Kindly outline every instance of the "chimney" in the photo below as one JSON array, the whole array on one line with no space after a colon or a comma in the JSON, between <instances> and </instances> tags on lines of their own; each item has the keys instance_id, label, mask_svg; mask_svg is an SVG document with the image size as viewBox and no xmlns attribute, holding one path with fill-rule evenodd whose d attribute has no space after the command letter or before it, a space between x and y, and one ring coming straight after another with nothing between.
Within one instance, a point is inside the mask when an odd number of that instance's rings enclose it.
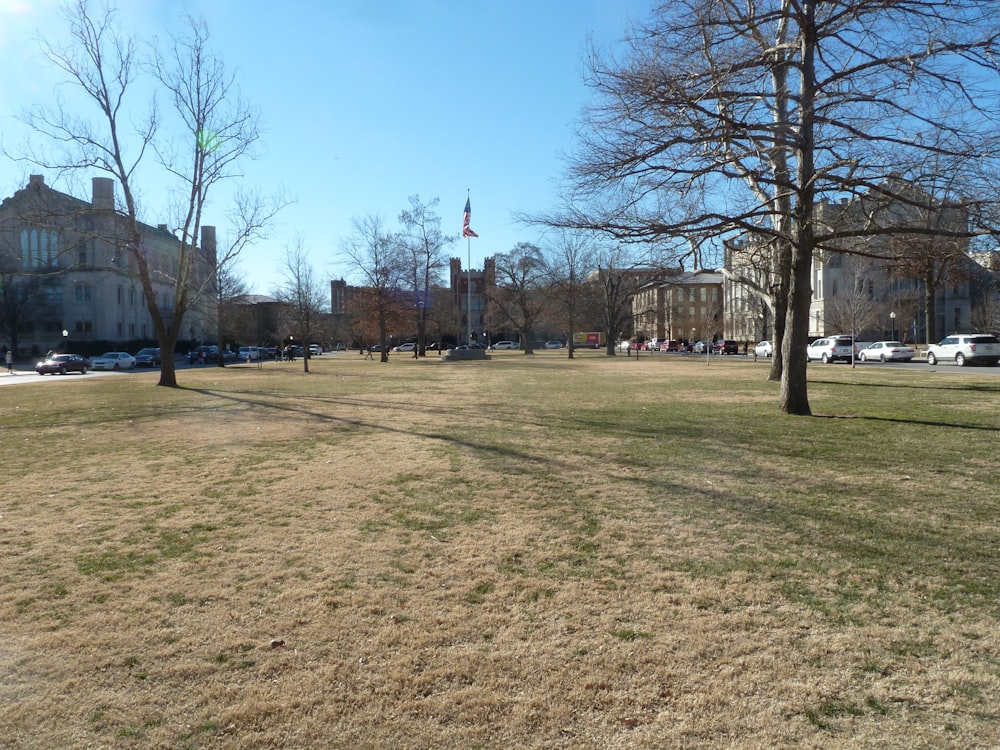
<instances>
[{"instance_id":1,"label":"chimney","mask_svg":"<svg viewBox=\"0 0 1000 750\"><path fill-rule=\"evenodd\" d=\"M217 251L216 240L216 228L213 226L203 225L201 228L201 248L202 252L206 258L211 260L213 266L217 263L216 256Z\"/></svg>"},{"instance_id":2,"label":"chimney","mask_svg":"<svg viewBox=\"0 0 1000 750\"><path fill-rule=\"evenodd\" d=\"M115 209L114 190L114 181L110 178L96 177L92 179L92 207L95 209L112 211Z\"/></svg>"},{"instance_id":3,"label":"chimney","mask_svg":"<svg viewBox=\"0 0 1000 750\"><path fill-rule=\"evenodd\" d=\"M38 187L45 185L44 175L30 175L29 180L29 186L33 186Z\"/></svg>"}]
</instances>

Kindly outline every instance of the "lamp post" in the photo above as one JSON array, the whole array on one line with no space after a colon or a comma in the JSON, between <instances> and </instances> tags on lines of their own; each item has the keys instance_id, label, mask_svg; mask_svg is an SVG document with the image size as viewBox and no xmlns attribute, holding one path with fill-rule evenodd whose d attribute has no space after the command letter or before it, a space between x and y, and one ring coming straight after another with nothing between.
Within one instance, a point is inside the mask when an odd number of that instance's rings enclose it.
<instances>
[{"instance_id":1,"label":"lamp post","mask_svg":"<svg viewBox=\"0 0 1000 750\"><path fill-rule=\"evenodd\" d=\"M63 347L64 353L68 353L68 337L69 333L67 329L62 329L63 343Z\"/></svg>"},{"instance_id":2,"label":"lamp post","mask_svg":"<svg viewBox=\"0 0 1000 750\"><path fill-rule=\"evenodd\" d=\"M894 325L896 317L896 313L892 310L889 315L891 322L891 339L895 341L895 330Z\"/></svg>"}]
</instances>

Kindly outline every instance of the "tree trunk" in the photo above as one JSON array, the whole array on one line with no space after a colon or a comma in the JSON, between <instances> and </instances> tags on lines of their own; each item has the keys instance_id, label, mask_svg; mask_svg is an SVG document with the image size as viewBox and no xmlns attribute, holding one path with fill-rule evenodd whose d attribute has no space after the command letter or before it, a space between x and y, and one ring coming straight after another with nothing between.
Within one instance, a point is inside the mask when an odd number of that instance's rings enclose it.
<instances>
[{"instance_id":1,"label":"tree trunk","mask_svg":"<svg viewBox=\"0 0 1000 750\"><path fill-rule=\"evenodd\" d=\"M937 343L944 335L946 331L938 332L936 329L936 289L932 272L928 271L923 279L924 287L925 329L925 344Z\"/></svg>"},{"instance_id":2,"label":"tree trunk","mask_svg":"<svg viewBox=\"0 0 1000 750\"><path fill-rule=\"evenodd\" d=\"M161 348L161 360L160 377L158 383L159 386L169 387L174 388L178 387L175 362L176 335L170 334L165 337L159 338L158 342ZM221 358L222 354L220 350L219 357Z\"/></svg>"},{"instance_id":3,"label":"tree trunk","mask_svg":"<svg viewBox=\"0 0 1000 750\"><path fill-rule=\"evenodd\" d=\"M807 392L806 351L808 342L809 316L812 295L811 282L812 259L815 248L813 217L815 167L814 162L814 117L815 75L814 62L816 39L815 14L815 0L805 0L802 11L804 15L801 26L801 74L799 104L800 122L797 145L798 157L797 183L799 187L798 199L794 207L794 224L797 230L797 239L792 246L791 269L788 306L782 351L784 361L780 387L780 410L787 414L807 416L811 415Z\"/></svg>"}]
</instances>

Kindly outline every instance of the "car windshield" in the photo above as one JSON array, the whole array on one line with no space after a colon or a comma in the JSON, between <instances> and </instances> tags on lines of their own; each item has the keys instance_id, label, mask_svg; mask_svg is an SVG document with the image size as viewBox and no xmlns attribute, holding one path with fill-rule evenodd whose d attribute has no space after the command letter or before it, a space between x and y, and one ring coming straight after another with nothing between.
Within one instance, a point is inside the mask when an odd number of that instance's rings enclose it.
<instances>
[{"instance_id":1,"label":"car windshield","mask_svg":"<svg viewBox=\"0 0 1000 750\"><path fill-rule=\"evenodd\" d=\"M833 345L838 346L853 346L853 341L848 338L841 338L833 340Z\"/></svg>"},{"instance_id":2,"label":"car windshield","mask_svg":"<svg viewBox=\"0 0 1000 750\"><path fill-rule=\"evenodd\" d=\"M1000 339L998 337L990 335L985 335L981 336L976 336L971 338L974 343L985 344L993 344L1000 343Z\"/></svg>"},{"instance_id":3,"label":"car windshield","mask_svg":"<svg viewBox=\"0 0 1000 750\"><path fill-rule=\"evenodd\" d=\"M897 341L890 341L888 342L884 342L884 346L893 348L898 347L902 347L906 346L901 342Z\"/></svg>"},{"instance_id":4,"label":"car windshield","mask_svg":"<svg viewBox=\"0 0 1000 750\"><path fill-rule=\"evenodd\" d=\"M108 352L104 354L103 354L101 358L108 359L114 359L118 357L119 356L117 352Z\"/></svg>"}]
</instances>

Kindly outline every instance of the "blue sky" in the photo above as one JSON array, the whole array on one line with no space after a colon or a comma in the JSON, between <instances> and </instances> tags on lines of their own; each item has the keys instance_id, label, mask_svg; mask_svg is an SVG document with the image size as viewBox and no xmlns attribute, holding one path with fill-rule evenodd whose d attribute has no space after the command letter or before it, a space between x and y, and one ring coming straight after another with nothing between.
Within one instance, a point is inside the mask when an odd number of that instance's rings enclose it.
<instances>
[{"instance_id":1,"label":"blue sky","mask_svg":"<svg viewBox=\"0 0 1000 750\"><path fill-rule=\"evenodd\" d=\"M484 257L511 249L519 240L546 244L538 229L516 224L513 213L545 211L554 204L580 112L591 96L583 81L587 38L603 45L620 39L629 20L644 17L650 4L642 0L517 0L474 2L451 0L289 0L280 3L227 0L119 0L120 20L142 40L181 30L184 13L205 18L211 33L210 46L238 76L243 94L259 108L265 131L261 159L245 164L245 181L267 192L282 190L296 202L281 212L270 238L246 250L239 264L253 292L266 293L281 282L281 262L287 245L300 236L319 275L350 278L350 268L337 256L341 239L351 234L351 218L377 213L393 225L413 193L426 202L438 197L443 230L458 235L467 192L472 197L472 226L480 237L471 241L472 266L480 267ZM57 39L56 0L0 0L0 54L17 75L0 78L0 132L7 150L16 150L24 135L14 117L23 107L51 101L55 73L42 66L34 31ZM8 196L38 169L0 158L0 195ZM156 204L164 202L153 172L144 188L143 220L153 224L169 221ZM217 193L206 220L224 230L225 193ZM469 247L461 240L450 249L466 263ZM82 191L46 175L54 187L78 194Z\"/></svg>"}]
</instances>

